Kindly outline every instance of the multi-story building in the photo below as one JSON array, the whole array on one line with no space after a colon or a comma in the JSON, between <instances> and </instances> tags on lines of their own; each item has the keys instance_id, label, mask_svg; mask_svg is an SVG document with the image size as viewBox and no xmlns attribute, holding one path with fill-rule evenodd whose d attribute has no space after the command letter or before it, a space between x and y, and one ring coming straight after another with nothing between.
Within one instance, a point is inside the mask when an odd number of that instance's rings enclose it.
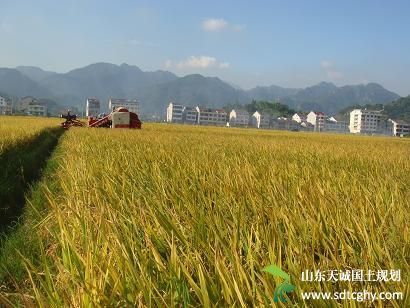
<instances>
[{"instance_id":1,"label":"multi-story building","mask_svg":"<svg viewBox=\"0 0 410 308\"><path fill-rule=\"evenodd\" d=\"M349 129L351 133L359 133L366 134L381 133L383 129L382 126L382 115L381 111L362 109L355 109L350 112L350 120Z\"/></svg>"},{"instance_id":2,"label":"multi-story building","mask_svg":"<svg viewBox=\"0 0 410 308\"><path fill-rule=\"evenodd\" d=\"M16 108L16 112L29 115L42 116L47 116L47 107L45 104L41 103L35 98L31 96L28 96L21 98L17 104Z\"/></svg>"},{"instance_id":3,"label":"multi-story building","mask_svg":"<svg viewBox=\"0 0 410 308\"><path fill-rule=\"evenodd\" d=\"M313 132L314 130L314 126L310 123L306 121L304 121L300 123L300 130L303 131Z\"/></svg>"},{"instance_id":4,"label":"multi-story building","mask_svg":"<svg viewBox=\"0 0 410 308\"><path fill-rule=\"evenodd\" d=\"M249 112L248 112L245 110L232 110L229 115L229 120L230 126L243 127L247 127L249 124L250 117Z\"/></svg>"},{"instance_id":5,"label":"multi-story building","mask_svg":"<svg viewBox=\"0 0 410 308\"><path fill-rule=\"evenodd\" d=\"M1 96L0 97L0 114L4 115L8 115L12 113L12 109L11 102L7 99Z\"/></svg>"},{"instance_id":6,"label":"multi-story building","mask_svg":"<svg viewBox=\"0 0 410 308\"><path fill-rule=\"evenodd\" d=\"M387 132L389 135L401 137L405 136L410 134L410 123L406 123L402 121L392 120L393 119L388 119L387 124Z\"/></svg>"},{"instance_id":7,"label":"multi-story building","mask_svg":"<svg viewBox=\"0 0 410 308\"><path fill-rule=\"evenodd\" d=\"M129 99L110 98L109 101L109 109L112 110L119 107L123 107L134 113L139 114L140 110L140 102L136 99L131 100Z\"/></svg>"},{"instance_id":8,"label":"multi-story building","mask_svg":"<svg viewBox=\"0 0 410 308\"><path fill-rule=\"evenodd\" d=\"M29 104L27 111L27 114L37 116L47 116L47 109L46 105L39 103L32 103L34 104Z\"/></svg>"},{"instance_id":9,"label":"multi-story building","mask_svg":"<svg viewBox=\"0 0 410 308\"><path fill-rule=\"evenodd\" d=\"M276 130L284 130L297 131L301 130L301 128L300 123L299 123L296 121L289 118L283 117L277 117L279 118L272 119L270 126L272 128Z\"/></svg>"},{"instance_id":10,"label":"multi-story building","mask_svg":"<svg viewBox=\"0 0 410 308\"><path fill-rule=\"evenodd\" d=\"M306 122L307 118L307 115L303 113L296 113L292 116L292 120L297 122L299 123Z\"/></svg>"},{"instance_id":11,"label":"multi-story building","mask_svg":"<svg viewBox=\"0 0 410 308\"><path fill-rule=\"evenodd\" d=\"M38 104L38 101L33 97L31 96L21 97L17 104L16 109L17 112L27 114L28 112L29 105L34 105Z\"/></svg>"},{"instance_id":12,"label":"multi-story building","mask_svg":"<svg viewBox=\"0 0 410 308\"><path fill-rule=\"evenodd\" d=\"M325 120L324 127L323 131L327 132L342 133L348 133L349 131L349 127L347 122L342 121L338 121L332 117L330 118L328 118Z\"/></svg>"},{"instance_id":13,"label":"multi-story building","mask_svg":"<svg viewBox=\"0 0 410 308\"><path fill-rule=\"evenodd\" d=\"M183 122L189 124L197 124L198 122L198 112L196 108L194 107L184 107L183 112Z\"/></svg>"},{"instance_id":14,"label":"multi-story building","mask_svg":"<svg viewBox=\"0 0 410 308\"><path fill-rule=\"evenodd\" d=\"M227 112L222 109L217 109L205 108L197 106L196 109L198 113L198 124L203 125L208 125L225 126L227 122Z\"/></svg>"},{"instance_id":15,"label":"multi-story building","mask_svg":"<svg viewBox=\"0 0 410 308\"><path fill-rule=\"evenodd\" d=\"M167 108L167 112L166 121L170 123L182 123L183 121L183 115L184 107L183 105L175 104L171 102Z\"/></svg>"},{"instance_id":16,"label":"multi-story building","mask_svg":"<svg viewBox=\"0 0 410 308\"><path fill-rule=\"evenodd\" d=\"M253 127L260 128L270 128L271 120L271 115L266 113L258 112L260 111L255 111L252 115L251 119L251 123Z\"/></svg>"},{"instance_id":17,"label":"multi-story building","mask_svg":"<svg viewBox=\"0 0 410 308\"><path fill-rule=\"evenodd\" d=\"M96 117L99 115L100 111L100 102L98 99L94 98L87 98L86 103L86 116L89 117L89 116Z\"/></svg>"},{"instance_id":18,"label":"multi-story building","mask_svg":"<svg viewBox=\"0 0 410 308\"><path fill-rule=\"evenodd\" d=\"M308 122L314 126L314 131L319 132L320 132L324 131L325 121L325 115L323 112L317 111L310 111L312 112L308 113L306 120Z\"/></svg>"}]
</instances>

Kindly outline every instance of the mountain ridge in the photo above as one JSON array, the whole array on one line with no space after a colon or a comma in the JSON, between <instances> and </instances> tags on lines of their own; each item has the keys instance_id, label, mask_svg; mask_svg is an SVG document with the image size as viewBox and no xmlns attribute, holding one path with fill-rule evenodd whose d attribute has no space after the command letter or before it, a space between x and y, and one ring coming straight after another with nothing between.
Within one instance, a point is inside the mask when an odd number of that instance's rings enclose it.
<instances>
[{"instance_id":1,"label":"mountain ridge","mask_svg":"<svg viewBox=\"0 0 410 308\"><path fill-rule=\"evenodd\" d=\"M143 113L162 114L170 100L186 105L204 105L212 107L221 107L228 104L245 104L254 100L275 101L286 104L293 109L307 111L311 109L321 110L330 114L350 105L357 104L386 104L398 99L399 95L386 89L377 83L370 83L366 85L348 85L339 87L329 82L321 82L316 85L303 88L286 88L274 85L264 87L260 86L247 90L239 89L217 77L208 77L198 74L193 74L180 77L170 72L161 70L151 71L143 71L137 66L124 63L118 65L105 62L99 62L71 70L66 73L57 73L43 70L37 67L27 66L21 66L14 69L0 69L0 91L15 96L31 95L36 97L49 98L59 102L63 105L75 105L83 109L86 97L97 97L103 102L103 108L110 97L118 97L139 98Z\"/></svg>"}]
</instances>

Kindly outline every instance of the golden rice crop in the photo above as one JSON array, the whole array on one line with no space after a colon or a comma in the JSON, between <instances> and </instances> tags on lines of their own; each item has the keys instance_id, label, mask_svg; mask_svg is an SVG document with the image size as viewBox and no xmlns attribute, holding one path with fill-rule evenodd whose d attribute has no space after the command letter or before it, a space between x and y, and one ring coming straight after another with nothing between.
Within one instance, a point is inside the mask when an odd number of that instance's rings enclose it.
<instances>
[{"instance_id":1,"label":"golden rice crop","mask_svg":"<svg viewBox=\"0 0 410 308\"><path fill-rule=\"evenodd\" d=\"M269 264L276 264L289 274L296 289L287 300L301 306L355 306L355 302L305 302L301 297L301 291L338 291L347 290L400 291L407 296L405 300L388 302L394 307L402 307L409 295L408 283L410 247L409 224L410 140L387 138L281 132L225 128L207 128L172 125L148 124L141 130L71 129L62 137L60 146L54 158L59 164L54 173L43 181L40 190L48 213L34 229L41 244L38 264L26 262L33 289L25 291L34 295L36 304L43 306L269 306L286 304L274 303L274 291L280 280L260 270ZM300 274L305 270L339 270L353 268L366 270L401 269L402 282L365 283L343 282L302 282ZM377 301L372 304L382 306L385 302Z\"/></svg>"},{"instance_id":2,"label":"golden rice crop","mask_svg":"<svg viewBox=\"0 0 410 308\"><path fill-rule=\"evenodd\" d=\"M0 116L0 155L8 148L15 145L19 142L26 141L39 135L42 130L47 127L54 127L58 122L58 120L54 118L23 117L12 116Z\"/></svg>"}]
</instances>

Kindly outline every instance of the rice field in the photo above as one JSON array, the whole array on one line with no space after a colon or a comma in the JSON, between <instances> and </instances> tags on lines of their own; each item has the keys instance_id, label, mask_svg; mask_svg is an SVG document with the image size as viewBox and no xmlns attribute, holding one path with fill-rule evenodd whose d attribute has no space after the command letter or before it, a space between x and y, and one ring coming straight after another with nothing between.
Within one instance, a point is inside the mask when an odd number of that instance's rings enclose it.
<instances>
[{"instance_id":1,"label":"rice field","mask_svg":"<svg viewBox=\"0 0 410 308\"><path fill-rule=\"evenodd\" d=\"M55 127L60 121L54 118L23 117L0 116L0 156L9 148L16 145L20 142L26 142L40 134L42 130L48 127Z\"/></svg>"},{"instance_id":2,"label":"rice field","mask_svg":"<svg viewBox=\"0 0 410 308\"><path fill-rule=\"evenodd\" d=\"M147 124L140 130L121 130L73 128L64 134L52 158L53 164L28 200L25 237L36 245L35 250L18 249L18 257L26 272L18 291L4 288L2 300L36 306L112 307L158 306L185 307L268 306L357 307L363 304L352 301L309 301L302 298L301 291L316 291L371 290L377 292L402 292L405 297L401 300L369 302L367 306L405 307L409 302L410 236L409 228L410 140L389 138L283 132L243 129ZM302 281L300 274L306 270L325 271L349 269L378 270L401 269L401 280L397 282ZM283 280L261 270L273 263L289 275L295 291L287 294L285 303L275 302L275 289Z\"/></svg>"}]
</instances>

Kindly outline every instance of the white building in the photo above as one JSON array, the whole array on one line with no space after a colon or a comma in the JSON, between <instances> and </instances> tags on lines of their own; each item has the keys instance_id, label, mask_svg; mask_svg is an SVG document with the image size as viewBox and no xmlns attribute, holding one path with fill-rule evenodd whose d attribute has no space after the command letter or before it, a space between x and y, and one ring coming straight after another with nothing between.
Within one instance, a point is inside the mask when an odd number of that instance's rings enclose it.
<instances>
[{"instance_id":1,"label":"white building","mask_svg":"<svg viewBox=\"0 0 410 308\"><path fill-rule=\"evenodd\" d=\"M387 122L387 127L389 135L401 137L410 134L410 124L402 121L397 121L390 119Z\"/></svg>"},{"instance_id":2,"label":"white building","mask_svg":"<svg viewBox=\"0 0 410 308\"><path fill-rule=\"evenodd\" d=\"M27 112L27 114L37 116L47 116L47 108L44 104L38 103L32 103L34 104L29 104Z\"/></svg>"},{"instance_id":3,"label":"white building","mask_svg":"<svg viewBox=\"0 0 410 308\"><path fill-rule=\"evenodd\" d=\"M292 120L297 122L299 123L306 122L307 118L306 114L300 113L296 113L292 116Z\"/></svg>"},{"instance_id":4,"label":"white building","mask_svg":"<svg viewBox=\"0 0 410 308\"><path fill-rule=\"evenodd\" d=\"M23 113L28 115L43 116L47 116L47 107L45 104L41 103L35 98L31 96L28 96L21 98L17 104L16 109L18 113Z\"/></svg>"},{"instance_id":5,"label":"white building","mask_svg":"<svg viewBox=\"0 0 410 308\"><path fill-rule=\"evenodd\" d=\"M203 125L208 125L225 126L227 122L227 112L221 109L215 109L205 108L197 106L196 109L198 113L198 124Z\"/></svg>"},{"instance_id":6,"label":"white building","mask_svg":"<svg viewBox=\"0 0 410 308\"><path fill-rule=\"evenodd\" d=\"M272 120L271 123L270 127L276 130L283 130L298 131L302 130L301 124L294 120L289 118L282 117L278 117L278 118Z\"/></svg>"},{"instance_id":7,"label":"white building","mask_svg":"<svg viewBox=\"0 0 410 308\"><path fill-rule=\"evenodd\" d=\"M252 126L256 127L257 128L268 128L270 127L271 117L269 114L258 112L260 111L255 111L252 115L251 122Z\"/></svg>"},{"instance_id":8,"label":"white building","mask_svg":"<svg viewBox=\"0 0 410 308\"><path fill-rule=\"evenodd\" d=\"M88 117L90 116L97 117L99 113L100 115L100 102L98 99L94 98L87 98L86 103L86 116Z\"/></svg>"},{"instance_id":9,"label":"white building","mask_svg":"<svg viewBox=\"0 0 410 308\"><path fill-rule=\"evenodd\" d=\"M133 100L127 99L110 98L109 103L109 108L111 112L114 108L123 107L134 113L139 114L140 110L140 104L138 100L136 99Z\"/></svg>"},{"instance_id":10,"label":"white building","mask_svg":"<svg viewBox=\"0 0 410 308\"><path fill-rule=\"evenodd\" d=\"M33 105L38 104L37 100L33 97L31 96L21 97L17 104L16 108L17 112L26 114L28 113L28 109L30 104Z\"/></svg>"},{"instance_id":11,"label":"white building","mask_svg":"<svg viewBox=\"0 0 410 308\"><path fill-rule=\"evenodd\" d=\"M245 127L247 127L249 124L250 117L249 112L248 112L245 110L232 110L229 115L229 122L230 126Z\"/></svg>"},{"instance_id":12,"label":"white building","mask_svg":"<svg viewBox=\"0 0 410 308\"><path fill-rule=\"evenodd\" d=\"M0 97L0 115L8 115L12 113L12 109L11 102L7 99L1 96Z\"/></svg>"},{"instance_id":13,"label":"white building","mask_svg":"<svg viewBox=\"0 0 410 308\"><path fill-rule=\"evenodd\" d=\"M310 123L306 121L300 123L300 130L303 131L313 132L314 130L314 126Z\"/></svg>"},{"instance_id":14,"label":"white building","mask_svg":"<svg viewBox=\"0 0 410 308\"><path fill-rule=\"evenodd\" d=\"M310 111L312 112L308 113L306 120L308 122L314 126L314 131L319 132L324 131L325 121L325 115L323 112L317 111Z\"/></svg>"},{"instance_id":15,"label":"white building","mask_svg":"<svg viewBox=\"0 0 410 308\"><path fill-rule=\"evenodd\" d=\"M183 121L183 115L184 107L183 105L175 104L171 102L167 108L167 112L166 121L170 123L182 123Z\"/></svg>"},{"instance_id":16,"label":"white building","mask_svg":"<svg viewBox=\"0 0 410 308\"><path fill-rule=\"evenodd\" d=\"M362 109L355 109L350 112L350 122L349 129L351 133L361 133L365 134L380 133L382 130L382 116L381 111L370 110Z\"/></svg>"},{"instance_id":17,"label":"white building","mask_svg":"<svg viewBox=\"0 0 410 308\"><path fill-rule=\"evenodd\" d=\"M348 133L349 131L349 127L347 122L342 121L338 121L332 117L330 118L325 120L324 127L323 131L327 132L340 133Z\"/></svg>"},{"instance_id":18,"label":"white building","mask_svg":"<svg viewBox=\"0 0 410 308\"><path fill-rule=\"evenodd\" d=\"M198 122L198 112L196 108L192 107L184 107L183 112L183 122L189 124L197 124Z\"/></svg>"}]
</instances>

